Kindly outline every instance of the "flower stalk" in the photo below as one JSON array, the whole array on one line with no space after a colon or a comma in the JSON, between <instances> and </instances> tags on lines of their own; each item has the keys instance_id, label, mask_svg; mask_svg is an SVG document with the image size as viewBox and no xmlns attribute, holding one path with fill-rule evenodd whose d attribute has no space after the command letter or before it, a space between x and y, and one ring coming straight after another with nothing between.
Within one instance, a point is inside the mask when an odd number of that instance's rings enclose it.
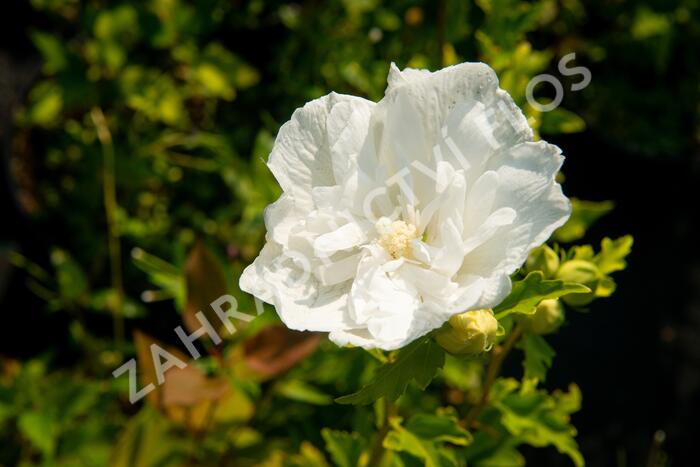
<instances>
[{"instance_id":1,"label":"flower stalk","mask_svg":"<svg viewBox=\"0 0 700 467\"><path fill-rule=\"evenodd\" d=\"M491 388L500 372L503 362L519 338L522 336L523 330L520 325L516 325L503 344L494 348L492 357L489 363L482 391L482 395L478 404L470 410L466 418L465 424L468 429L473 426L475 422L488 403L489 396Z\"/></svg>"},{"instance_id":2,"label":"flower stalk","mask_svg":"<svg viewBox=\"0 0 700 467\"><path fill-rule=\"evenodd\" d=\"M124 296L121 259L121 247L117 222L117 216L118 206L116 192L115 159L113 140L104 115L100 107L95 107L89 112L96 129L97 137L102 147L103 159L103 196L107 227L108 247L109 251L111 283L114 294L114 299L111 303L115 345L120 350L124 341L124 323L123 310Z\"/></svg>"},{"instance_id":3,"label":"flower stalk","mask_svg":"<svg viewBox=\"0 0 700 467\"><path fill-rule=\"evenodd\" d=\"M383 418L382 425L379 430L370 454L366 467L375 467L380 465L385 452L384 441L390 430L390 419L395 416L397 411L395 404L385 398L382 398L384 416Z\"/></svg>"}]
</instances>

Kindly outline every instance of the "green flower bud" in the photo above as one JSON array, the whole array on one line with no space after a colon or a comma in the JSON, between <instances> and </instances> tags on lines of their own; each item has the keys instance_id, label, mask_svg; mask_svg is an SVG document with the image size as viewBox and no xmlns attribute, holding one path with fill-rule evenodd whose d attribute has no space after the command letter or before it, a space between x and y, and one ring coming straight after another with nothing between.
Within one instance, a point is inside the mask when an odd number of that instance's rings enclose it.
<instances>
[{"instance_id":1,"label":"green flower bud","mask_svg":"<svg viewBox=\"0 0 700 467\"><path fill-rule=\"evenodd\" d=\"M498 332L499 326L491 309L482 309L478 310L468 311L451 317L447 326L444 326L436 335L436 340L444 349L453 354L462 355L471 355L490 350L494 343Z\"/></svg>"},{"instance_id":2,"label":"green flower bud","mask_svg":"<svg viewBox=\"0 0 700 467\"><path fill-rule=\"evenodd\" d=\"M564 321L564 311L562 303L557 299L548 299L543 301L538 305L534 314L530 315L523 315L520 321L525 329L535 334L542 335L548 334L554 332Z\"/></svg>"},{"instance_id":3,"label":"green flower bud","mask_svg":"<svg viewBox=\"0 0 700 467\"><path fill-rule=\"evenodd\" d=\"M544 245L533 250L529 255L526 261L525 268L527 272L536 271L542 271L546 280L555 275L559 267L560 262L559 257L556 252L546 245Z\"/></svg>"},{"instance_id":4,"label":"green flower bud","mask_svg":"<svg viewBox=\"0 0 700 467\"><path fill-rule=\"evenodd\" d=\"M556 277L557 279L569 282L575 282L583 284L590 288L593 292L585 294L571 294L561 298L566 303L573 306L583 306L589 304L595 297L595 292L599 280L601 276L597 266L590 261L574 259L563 263L557 272Z\"/></svg>"}]
</instances>

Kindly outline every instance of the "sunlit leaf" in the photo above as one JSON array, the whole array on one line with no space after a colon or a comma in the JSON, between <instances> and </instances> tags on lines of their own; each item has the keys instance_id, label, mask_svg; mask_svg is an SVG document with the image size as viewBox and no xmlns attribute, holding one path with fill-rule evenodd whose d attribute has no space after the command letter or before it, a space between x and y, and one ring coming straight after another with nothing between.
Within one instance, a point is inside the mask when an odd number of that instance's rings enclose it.
<instances>
[{"instance_id":1,"label":"sunlit leaf","mask_svg":"<svg viewBox=\"0 0 700 467\"><path fill-rule=\"evenodd\" d=\"M556 354L543 337L534 334L526 333L516 345L519 348L524 351L525 357L523 363L525 378L534 379L545 382L547 370L551 367L553 359Z\"/></svg>"},{"instance_id":2,"label":"sunlit leaf","mask_svg":"<svg viewBox=\"0 0 700 467\"><path fill-rule=\"evenodd\" d=\"M541 272L537 271L533 271L523 279L514 283L511 292L501 304L494 308L496 318L500 320L512 313L517 313L530 314L534 312L538 304L543 300L557 298L570 294L586 293L591 292L589 288L581 284L573 282L566 282L559 280L544 280Z\"/></svg>"},{"instance_id":3,"label":"sunlit leaf","mask_svg":"<svg viewBox=\"0 0 700 467\"><path fill-rule=\"evenodd\" d=\"M629 235L613 240L609 238L604 238L601 243L601 251L595 256L594 261L602 274L608 274L625 269L626 265L625 257L630 254L633 243L633 237Z\"/></svg>"},{"instance_id":4,"label":"sunlit leaf","mask_svg":"<svg viewBox=\"0 0 700 467\"><path fill-rule=\"evenodd\" d=\"M445 356L444 351L429 337L423 337L410 344L399 352L394 362L385 364L378 369L372 381L355 393L337 398L336 402L343 404L363 405L370 404L383 396L388 400L395 400L403 394L411 381L415 381L422 389L426 388L439 368L443 367Z\"/></svg>"},{"instance_id":5,"label":"sunlit leaf","mask_svg":"<svg viewBox=\"0 0 700 467\"><path fill-rule=\"evenodd\" d=\"M384 442L385 447L394 451L405 452L423 461L425 466L437 467L444 466L456 466L454 455L446 449L443 443L449 443L462 446L467 445L472 439L470 434L457 424L457 420L454 416L446 414L439 415L429 414L416 414L403 426L399 417L395 417L390 420L392 429L387 436Z\"/></svg>"},{"instance_id":6,"label":"sunlit leaf","mask_svg":"<svg viewBox=\"0 0 700 467\"><path fill-rule=\"evenodd\" d=\"M19 416L18 423L18 427L21 433L39 450L47 457L53 456L56 446L58 431L57 421L50 413L43 411L28 411Z\"/></svg>"},{"instance_id":7,"label":"sunlit leaf","mask_svg":"<svg viewBox=\"0 0 700 467\"><path fill-rule=\"evenodd\" d=\"M538 390L523 390L509 393L493 403L501 413L501 421L508 431L522 442L538 447L552 445L560 452L569 456L577 467L582 467L585 463L575 440L576 430L570 423L570 414L580 409L580 391L575 385L571 385L568 394L556 391L551 395L544 391Z\"/></svg>"}]
</instances>

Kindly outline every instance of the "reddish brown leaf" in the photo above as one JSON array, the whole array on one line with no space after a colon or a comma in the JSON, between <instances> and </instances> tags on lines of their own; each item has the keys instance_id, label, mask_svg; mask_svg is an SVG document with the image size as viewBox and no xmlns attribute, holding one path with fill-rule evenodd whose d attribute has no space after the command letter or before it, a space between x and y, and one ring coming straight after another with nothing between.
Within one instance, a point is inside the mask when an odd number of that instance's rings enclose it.
<instances>
[{"instance_id":1,"label":"reddish brown leaf","mask_svg":"<svg viewBox=\"0 0 700 467\"><path fill-rule=\"evenodd\" d=\"M163 393L162 400L163 406L167 407L175 405L189 407L193 406L205 400L218 400L226 393L229 388L229 384L223 379L208 378L200 369L191 364L182 369L175 367L168 370L165 374L165 380L162 389Z\"/></svg>"},{"instance_id":2,"label":"reddish brown leaf","mask_svg":"<svg viewBox=\"0 0 700 467\"><path fill-rule=\"evenodd\" d=\"M157 408L162 408L162 386L158 384L156 373L151 351L151 345L156 344L181 360L187 362L190 358L177 349L167 346L140 331L136 330L134 333L134 341L137 355L138 373L140 381L140 388L152 383L156 388L146 396L148 402L152 403ZM167 382L168 371L164 374Z\"/></svg>"},{"instance_id":3,"label":"reddish brown leaf","mask_svg":"<svg viewBox=\"0 0 700 467\"><path fill-rule=\"evenodd\" d=\"M204 430L219 422L244 421L252 416L253 407L250 401L245 395L238 392L223 378L208 378L201 369L183 353L175 348L166 346L143 333L136 331L134 337L137 350L138 368L142 386L153 382L155 390L148 394L147 400L174 422L186 425L189 429ZM162 385L158 384L150 348L151 344L156 344L177 358L188 363L185 368L172 367L164 373L164 381Z\"/></svg>"},{"instance_id":4,"label":"reddish brown leaf","mask_svg":"<svg viewBox=\"0 0 700 467\"><path fill-rule=\"evenodd\" d=\"M321 333L292 331L282 325L268 326L244 343L244 357L248 367L256 373L260 378L267 379L277 376L287 371L316 350L323 336Z\"/></svg>"},{"instance_id":5,"label":"reddish brown leaf","mask_svg":"<svg viewBox=\"0 0 700 467\"><path fill-rule=\"evenodd\" d=\"M183 318L184 326L189 332L193 332L203 327L194 315L201 310L204 315L217 331L222 330L222 323L209 304L228 292L224 271L216 256L205 247L202 241L198 240L190 251L185 264L185 273L187 297Z\"/></svg>"}]
</instances>

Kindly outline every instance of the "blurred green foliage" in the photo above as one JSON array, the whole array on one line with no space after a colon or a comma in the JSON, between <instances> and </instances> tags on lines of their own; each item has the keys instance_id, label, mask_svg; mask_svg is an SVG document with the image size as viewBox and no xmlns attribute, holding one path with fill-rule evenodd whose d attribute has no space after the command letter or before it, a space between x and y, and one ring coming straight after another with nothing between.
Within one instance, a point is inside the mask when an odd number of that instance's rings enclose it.
<instances>
[{"instance_id":1,"label":"blurred green foliage","mask_svg":"<svg viewBox=\"0 0 700 467\"><path fill-rule=\"evenodd\" d=\"M221 346L205 345L208 356L171 375L142 405L129 405L127 379L112 379L111 372L129 357L137 354L142 378L139 387L153 380L147 350L154 337L132 332L163 320L186 322L222 290L234 294L244 312L255 310L252 300L237 290L237 275L256 255L264 239L263 208L279 196L279 188L264 164L277 130L298 105L333 90L378 99L382 97L389 64L433 69L463 61L486 61L497 71L503 86L532 119L533 127L547 134L581 131L588 122L619 145L652 154L676 154L691 148L699 138L697 100L679 97L700 95L699 64L688 65L689 76L677 77L679 100L668 103L668 93L643 94L621 91L629 81L621 74L594 75L592 86L565 98L583 110L579 116L562 108L542 115L525 102L525 86L535 74L555 71L558 58L575 51L578 63L593 65L612 62L638 74L672 75L674 61L692 58L691 48L673 53L680 44L698 40L698 2L604 2L588 6L579 0L479 0L475 1L342 0L291 3L282 1L164 0L128 1L31 0L40 25L28 33L43 61L42 72L16 116L15 158L33 161L33 170L16 177L17 198L38 229L45 229L53 247L46 253L11 251L10 261L25 272L29 289L46 301L47 312L67 314L71 324L64 332L78 361L67 367L53 351L24 362L3 358L0 374L0 465L125 466L208 465L354 465L368 460L371 439L382 419L388 420L385 447L396 453L396 465L519 465L524 463L518 444L553 445L581 465L568 418L581 404L578 388L551 394L511 379L497 380L491 404L479 419L499 436L478 432L473 439L455 420L480 398L482 365L448 356L435 381L425 393L411 384L397 406L405 421L380 403L356 408L333 404L333 398L360 390L387 356L337 348L312 336L298 336L278 327L271 310ZM586 283L593 291L575 306L612 292L612 273L631 244L606 240L597 256L587 247L560 252L566 279ZM573 221L557 233L556 241L575 241L612 205L578 202ZM541 380L552 359L546 342L532 341L523 348ZM631 108L659 118L626 120ZM193 295L191 284L211 284L210 291ZM92 327L91 314L113 318ZM434 367L420 382L423 387L436 374ZM567 90L572 80L561 77Z\"/></svg>"}]
</instances>

